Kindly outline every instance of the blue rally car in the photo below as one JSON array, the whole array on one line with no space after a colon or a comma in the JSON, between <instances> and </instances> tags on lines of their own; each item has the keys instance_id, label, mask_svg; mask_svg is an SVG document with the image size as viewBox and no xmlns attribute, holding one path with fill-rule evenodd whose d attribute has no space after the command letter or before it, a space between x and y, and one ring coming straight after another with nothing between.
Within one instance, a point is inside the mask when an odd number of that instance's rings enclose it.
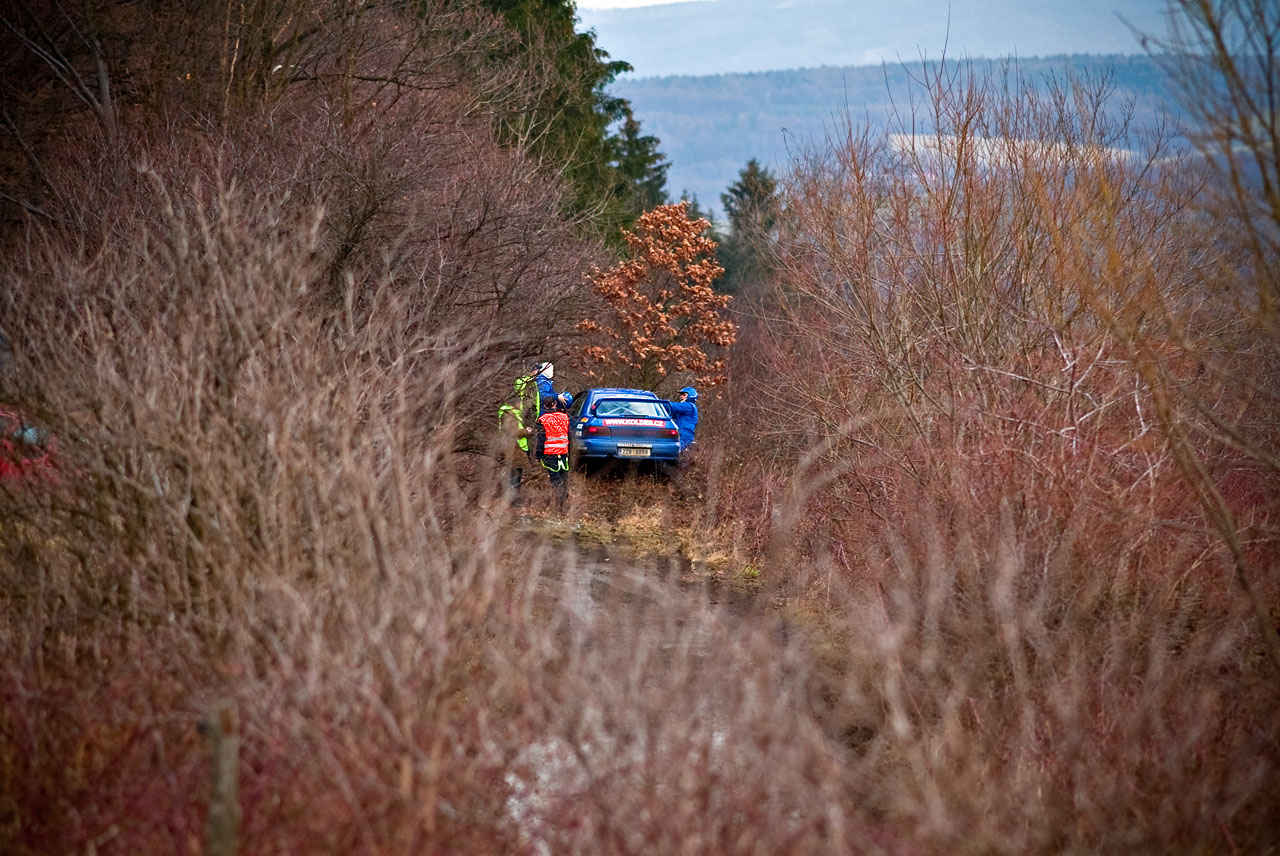
<instances>
[{"instance_id":1,"label":"blue rally car","mask_svg":"<svg viewBox=\"0 0 1280 856\"><path fill-rule=\"evenodd\" d=\"M665 401L650 391L618 388L597 388L588 390L576 396L570 409L570 455L574 468L585 469L590 463L614 460L634 460L673 463L678 458L679 433L667 410Z\"/></svg>"}]
</instances>

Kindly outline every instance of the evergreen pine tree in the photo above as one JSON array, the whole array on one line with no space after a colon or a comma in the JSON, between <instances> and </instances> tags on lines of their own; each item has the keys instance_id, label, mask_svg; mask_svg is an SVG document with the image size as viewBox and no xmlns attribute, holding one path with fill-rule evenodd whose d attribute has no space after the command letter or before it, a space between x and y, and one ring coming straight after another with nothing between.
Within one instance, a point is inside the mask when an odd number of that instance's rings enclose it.
<instances>
[{"instance_id":1,"label":"evergreen pine tree","mask_svg":"<svg viewBox=\"0 0 1280 856\"><path fill-rule=\"evenodd\" d=\"M655 136L642 134L639 121L635 119L629 104L624 102L622 123L615 138L618 154L616 161L617 178L615 187L618 198L625 201L627 209L633 218L668 201L666 187L667 173L670 165L663 154L658 149L659 141Z\"/></svg>"},{"instance_id":2,"label":"evergreen pine tree","mask_svg":"<svg viewBox=\"0 0 1280 856\"><path fill-rule=\"evenodd\" d=\"M610 60L608 53L596 46L594 32L577 33L574 0L482 0L492 10L499 13L518 31L531 65L544 67L551 62L556 74L542 89L539 99L507 124L511 137L532 140L535 153L562 169L572 188L572 213L591 215L602 233L620 241L620 228L631 224L640 213L665 202L666 165L656 137L642 134L627 100L611 95L606 89L620 74L631 70L629 63Z\"/></svg>"},{"instance_id":3,"label":"evergreen pine tree","mask_svg":"<svg viewBox=\"0 0 1280 856\"><path fill-rule=\"evenodd\" d=\"M723 232L712 211L702 208L696 195L686 188L681 191L680 200L689 202L688 215L690 220L705 219L709 224L702 234L714 241L719 245L723 243L724 239Z\"/></svg>"},{"instance_id":4,"label":"evergreen pine tree","mask_svg":"<svg viewBox=\"0 0 1280 856\"><path fill-rule=\"evenodd\" d=\"M777 180L773 174L753 157L740 172L738 179L720 196L728 221L729 233L720 246L719 258L726 272L721 281L723 289L732 293L747 293L754 290L769 269L769 244L776 228L780 209Z\"/></svg>"}]
</instances>

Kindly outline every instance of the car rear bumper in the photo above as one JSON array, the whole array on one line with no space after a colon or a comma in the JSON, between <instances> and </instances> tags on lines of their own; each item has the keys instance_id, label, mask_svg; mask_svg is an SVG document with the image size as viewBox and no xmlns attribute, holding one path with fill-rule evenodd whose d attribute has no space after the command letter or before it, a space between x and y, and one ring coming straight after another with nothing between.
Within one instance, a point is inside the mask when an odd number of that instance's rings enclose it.
<instances>
[{"instance_id":1,"label":"car rear bumper","mask_svg":"<svg viewBox=\"0 0 1280 856\"><path fill-rule=\"evenodd\" d=\"M674 461L678 459L679 445L677 440L647 439L629 440L625 438L614 438L608 437L579 439L575 437L572 442L574 450L579 458L597 459L614 458L621 460L647 460ZM648 454L627 454L628 449L648 449Z\"/></svg>"}]
</instances>

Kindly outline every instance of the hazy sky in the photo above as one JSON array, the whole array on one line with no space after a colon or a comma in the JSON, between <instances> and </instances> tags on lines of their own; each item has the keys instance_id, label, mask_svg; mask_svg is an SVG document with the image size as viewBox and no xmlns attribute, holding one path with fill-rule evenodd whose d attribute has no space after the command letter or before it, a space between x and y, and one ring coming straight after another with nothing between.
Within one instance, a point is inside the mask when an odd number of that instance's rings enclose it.
<instances>
[{"instance_id":1,"label":"hazy sky","mask_svg":"<svg viewBox=\"0 0 1280 856\"><path fill-rule=\"evenodd\" d=\"M615 58L632 64L636 77L750 72L807 67L869 65L915 59L920 56L1028 57L1089 53L1142 53L1132 28L1147 34L1164 34L1169 0L698 0L577 0L581 27L597 32L597 44Z\"/></svg>"},{"instance_id":2,"label":"hazy sky","mask_svg":"<svg viewBox=\"0 0 1280 856\"><path fill-rule=\"evenodd\" d=\"M677 2L686 2L690 0L579 0L577 8L595 10L629 8Z\"/></svg>"}]
</instances>

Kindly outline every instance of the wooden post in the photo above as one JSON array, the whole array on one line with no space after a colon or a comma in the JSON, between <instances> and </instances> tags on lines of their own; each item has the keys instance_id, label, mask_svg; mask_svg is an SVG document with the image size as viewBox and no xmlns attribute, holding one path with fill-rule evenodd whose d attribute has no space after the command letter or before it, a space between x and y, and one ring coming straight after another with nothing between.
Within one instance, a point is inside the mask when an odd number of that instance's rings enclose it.
<instances>
[{"instance_id":1,"label":"wooden post","mask_svg":"<svg viewBox=\"0 0 1280 856\"><path fill-rule=\"evenodd\" d=\"M237 856L241 812L238 796L238 765L239 731L238 711L234 702L224 700L214 704L199 725L199 729L208 741L211 761L211 792L206 827L206 856Z\"/></svg>"}]
</instances>

